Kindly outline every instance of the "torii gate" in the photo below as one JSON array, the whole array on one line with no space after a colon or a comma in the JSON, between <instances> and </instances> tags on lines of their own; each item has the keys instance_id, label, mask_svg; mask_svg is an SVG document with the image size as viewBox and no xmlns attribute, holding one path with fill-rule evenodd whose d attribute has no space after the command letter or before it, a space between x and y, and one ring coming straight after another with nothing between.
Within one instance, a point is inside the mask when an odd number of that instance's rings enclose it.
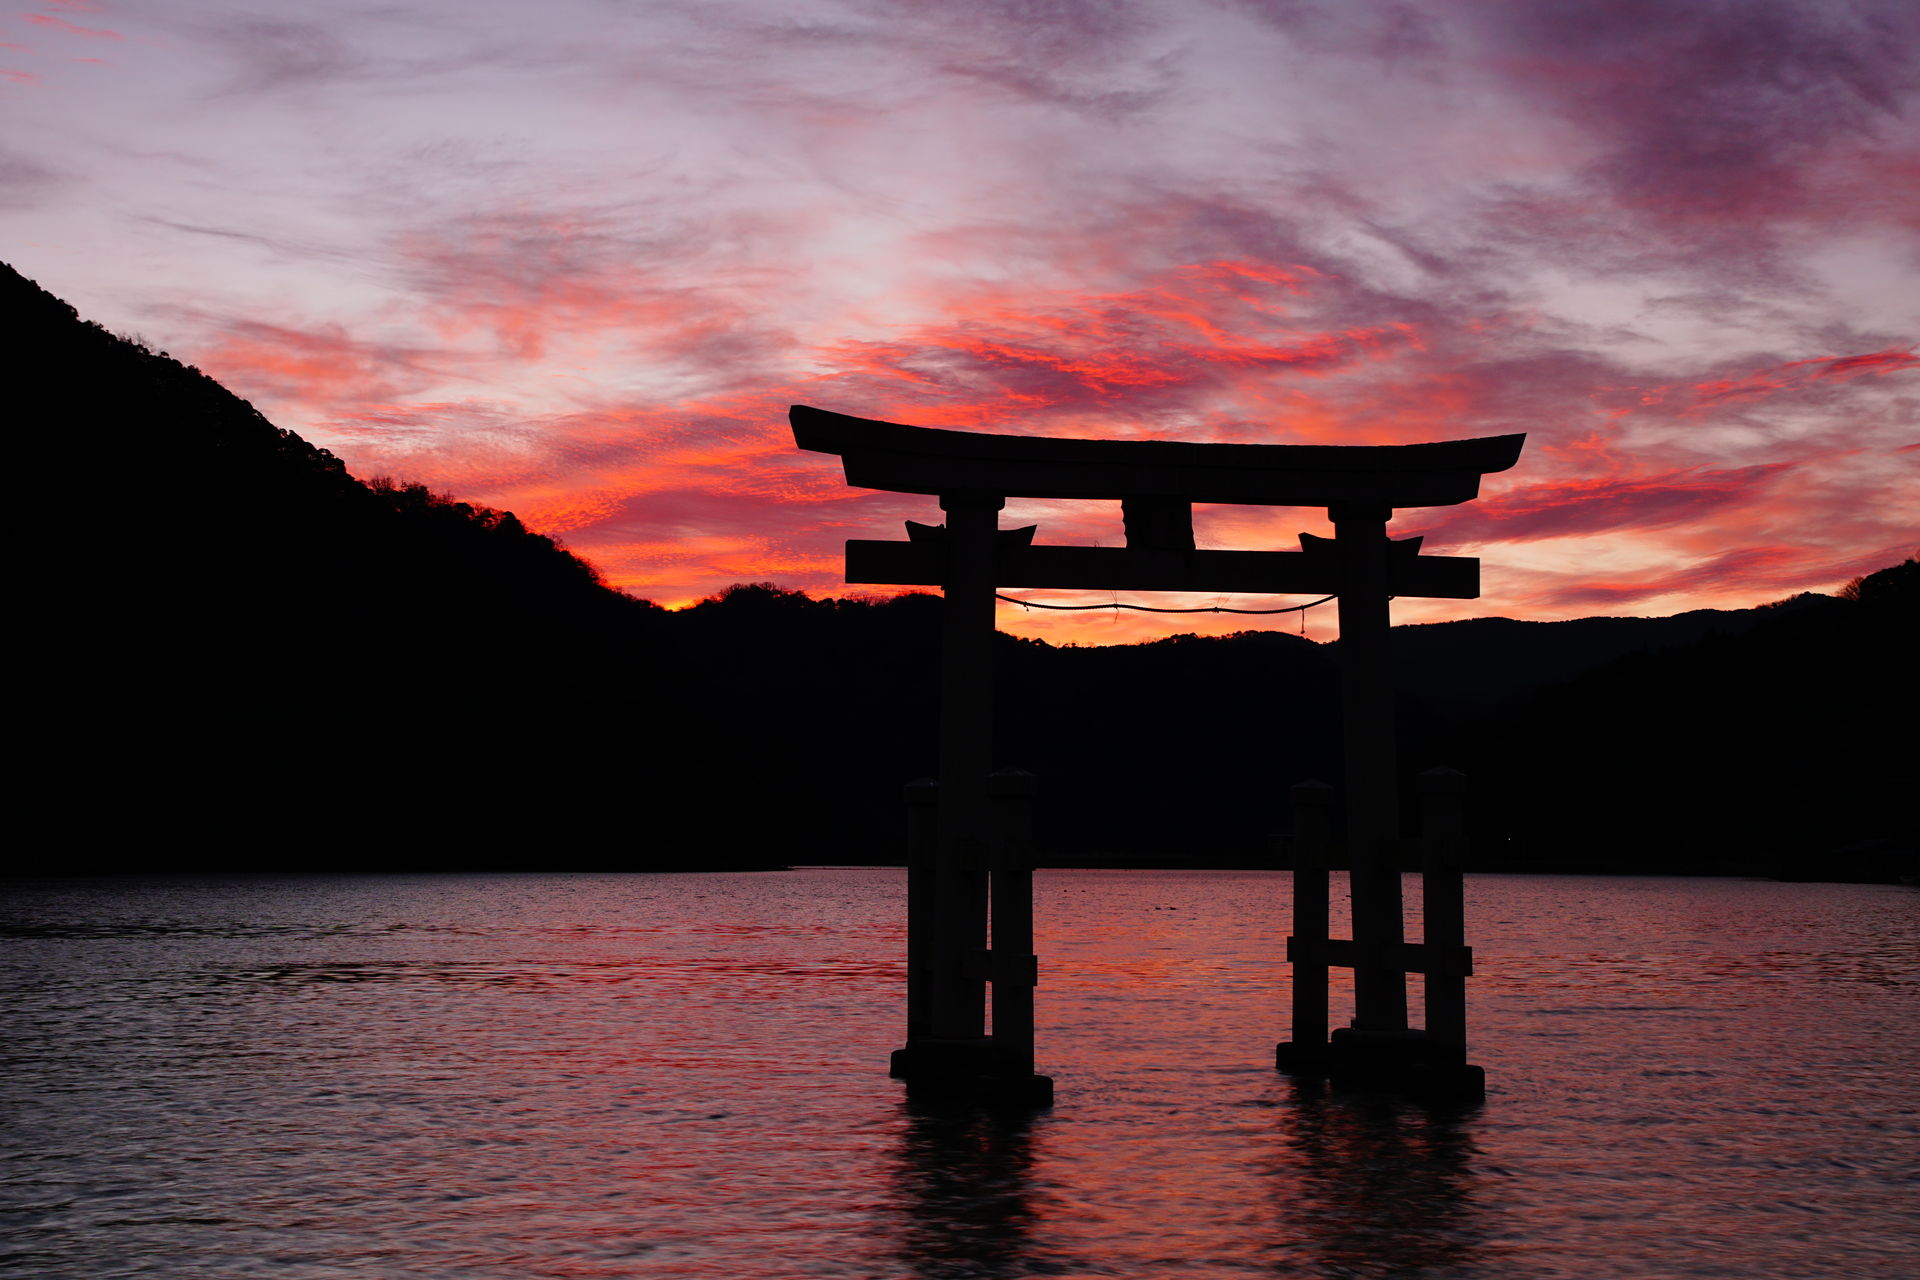
<instances>
[{"instance_id":1,"label":"torii gate","mask_svg":"<svg viewBox=\"0 0 1920 1280\"><path fill-rule=\"evenodd\" d=\"M789 418L799 448L840 455L850 486L937 496L947 519L944 529L908 523L909 540L846 543L848 583L939 586L944 592L939 783L909 787L914 823L909 861L908 1043L892 1055L892 1075L1010 1101L1046 1104L1053 1081L1034 1072L1030 804L1034 780L1017 770L991 774L994 595L999 587L1337 595L1340 634L1352 940L1327 939L1328 789L1317 783L1295 787L1293 986L1293 1039L1276 1047L1276 1064L1289 1072L1477 1095L1483 1076L1465 1060L1464 979L1471 971L1471 950L1463 945L1458 854L1458 776L1441 770L1421 780L1436 804L1424 873L1427 925L1422 943L1404 941L1392 691L1387 671L1390 597L1478 598L1478 559L1419 555L1420 538L1390 541L1385 530L1395 508L1454 505L1477 497L1481 475L1514 466L1525 435L1391 446L1276 445L1068 439L927 429L792 405ZM1325 507L1337 531L1333 540L1302 534L1300 551L1199 550L1194 545L1192 503ZM1032 545L1033 527L1000 531L997 514L1007 498L1120 500L1125 524L1125 548ZM1350 1027L1327 1034L1327 967L1354 968L1355 1014ZM1409 1030L1406 974L1425 973L1427 1027ZM992 1036L985 1023L987 983L992 983Z\"/></svg>"}]
</instances>

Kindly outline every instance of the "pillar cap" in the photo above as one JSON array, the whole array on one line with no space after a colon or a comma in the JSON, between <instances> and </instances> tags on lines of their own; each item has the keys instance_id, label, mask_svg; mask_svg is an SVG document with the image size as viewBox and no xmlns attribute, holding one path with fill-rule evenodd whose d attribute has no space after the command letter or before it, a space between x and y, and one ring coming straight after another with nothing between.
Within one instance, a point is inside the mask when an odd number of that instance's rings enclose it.
<instances>
[{"instance_id":1,"label":"pillar cap","mask_svg":"<svg viewBox=\"0 0 1920 1280\"><path fill-rule=\"evenodd\" d=\"M1420 793L1465 793L1468 789L1469 783L1465 773L1442 766L1425 770L1417 776L1416 785Z\"/></svg>"},{"instance_id":2,"label":"pillar cap","mask_svg":"<svg viewBox=\"0 0 1920 1280\"><path fill-rule=\"evenodd\" d=\"M1334 796L1333 786L1317 779L1309 779L1294 784L1290 789L1290 794L1295 804L1332 804Z\"/></svg>"},{"instance_id":3,"label":"pillar cap","mask_svg":"<svg viewBox=\"0 0 1920 1280\"><path fill-rule=\"evenodd\" d=\"M1029 771L1016 768L1004 768L988 775L989 793L996 795L1034 795L1037 790L1037 776Z\"/></svg>"}]
</instances>

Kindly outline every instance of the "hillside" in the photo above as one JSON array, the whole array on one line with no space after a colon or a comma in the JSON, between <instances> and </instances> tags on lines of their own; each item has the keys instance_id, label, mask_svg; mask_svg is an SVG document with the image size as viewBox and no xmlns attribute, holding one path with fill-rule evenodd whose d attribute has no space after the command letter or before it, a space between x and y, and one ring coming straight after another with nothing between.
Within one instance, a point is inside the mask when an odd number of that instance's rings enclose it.
<instances>
[{"instance_id":1,"label":"hillside","mask_svg":"<svg viewBox=\"0 0 1920 1280\"><path fill-rule=\"evenodd\" d=\"M35 551L24 559L29 614L22 721L36 749L26 791L56 834L26 858L47 866L428 867L447 865L667 865L702 859L700 831L682 832L675 816L715 788L718 771L665 667L660 610L605 588L590 567L512 517L409 485L355 480L337 458L273 424L209 377L91 324L10 270L0 269L0 313L36 386L51 389L23 447L43 489L28 506ZM641 765L649 744L677 743L668 760Z\"/></svg>"},{"instance_id":2,"label":"hillside","mask_svg":"<svg viewBox=\"0 0 1920 1280\"><path fill-rule=\"evenodd\" d=\"M1395 629L1403 774L1445 764L1471 774L1479 866L1887 875L1879 849L1912 846L1913 697L1900 650L1913 625L1913 561L1869 577L1858 600L1806 597L1763 609L1695 612L1673 618L1524 623L1495 619ZM997 759L1040 776L1040 847L1053 859L1124 855L1219 864L1269 859L1286 822L1285 787L1308 776L1340 782L1337 650L1278 631L1106 647L1059 647L1001 636ZM898 859L900 782L933 772L937 601L922 595L881 603L822 601L764 585L738 588L674 618L715 715L738 726L743 771L762 777L792 821L781 834L797 860ZM1865 844L1857 868L1834 862L1838 851Z\"/></svg>"},{"instance_id":3,"label":"hillside","mask_svg":"<svg viewBox=\"0 0 1920 1280\"><path fill-rule=\"evenodd\" d=\"M1920 812L1913 783L1920 756L1920 696L1916 698L1911 639L1920 623L1920 562L1909 560L1864 577L1842 599L1804 598L1749 612L1741 626L1717 629L1689 643L1627 654L1572 678L1523 691L1488 713L1458 719L1447 750L1481 781L1479 842L1482 864L1748 868L1800 878L1883 880L1920 873Z\"/></svg>"}]
</instances>

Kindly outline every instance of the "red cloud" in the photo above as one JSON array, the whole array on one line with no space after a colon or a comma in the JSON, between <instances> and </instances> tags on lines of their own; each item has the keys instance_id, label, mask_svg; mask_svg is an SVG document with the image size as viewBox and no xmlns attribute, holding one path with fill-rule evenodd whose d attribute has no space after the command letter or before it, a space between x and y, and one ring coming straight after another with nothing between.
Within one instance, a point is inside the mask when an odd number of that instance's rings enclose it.
<instances>
[{"instance_id":1,"label":"red cloud","mask_svg":"<svg viewBox=\"0 0 1920 1280\"><path fill-rule=\"evenodd\" d=\"M1676 571L1651 574L1621 581L1588 582L1554 591L1542 602L1565 608L1591 609L1625 605L1669 595L1690 595L1736 583L1746 588L1798 579L1806 561L1806 549L1792 546L1758 546L1734 550Z\"/></svg>"},{"instance_id":2,"label":"red cloud","mask_svg":"<svg viewBox=\"0 0 1920 1280\"><path fill-rule=\"evenodd\" d=\"M1811 372L1811 377L1844 380L1865 374L1883 375L1895 371L1920 367L1920 356L1911 348L1901 350L1889 350L1861 355L1797 362L1821 366Z\"/></svg>"},{"instance_id":3,"label":"red cloud","mask_svg":"<svg viewBox=\"0 0 1920 1280\"><path fill-rule=\"evenodd\" d=\"M1688 385L1659 387L1641 394L1640 404L1651 407L1675 407L1682 415L1695 416L1736 401L1757 400L1788 391L1812 389L1817 384L1842 383L1866 376L1880 376L1920 368L1920 355L1910 346L1848 356L1820 356L1780 364L1735 377L1706 380Z\"/></svg>"},{"instance_id":4,"label":"red cloud","mask_svg":"<svg viewBox=\"0 0 1920 1280\"><path fill-rule=\"evenodd\" d=\"M1438 542L1519 541L1599 532L1619 528L1646 530L1671 525L1755 496L1775 477L1795 464L1774 463L1722 470L1692 468L1658 475L1566 480L1517 488L1458 508L1423 529Z\"/></svg>"},{"instance_id":5,"label":"red cloud","mask_svg":"<svg viewBox=\"0 0 1920 1280\"><path fill-rule=\"evenodd\" d=\"M980 296L950 306L950 317L886 340L849 340L828 347L820 354L840 372L836 378L873 415L946 426L1007 425L1010 414L1020 423L1110 434L1135 428L1141 418L1159 411L1200 409L1210 394L1232 399L1261 379L1255 400L1275 395L1274 384L1335 373L1421 345L1413 325L1402 322L1325 326L1314 323L1309 287L1328 278L1309 266L1218 260L1163 271L1144 287L1122 293L1055 296L1051 299Z\"/></svg>"}]
</instances>

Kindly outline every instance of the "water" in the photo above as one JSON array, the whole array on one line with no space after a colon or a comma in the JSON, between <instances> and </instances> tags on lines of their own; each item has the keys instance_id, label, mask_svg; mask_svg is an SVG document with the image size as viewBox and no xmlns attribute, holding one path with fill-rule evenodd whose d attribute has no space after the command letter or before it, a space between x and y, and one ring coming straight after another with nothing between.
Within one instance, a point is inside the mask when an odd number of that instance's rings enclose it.
<instances>
[{"instance_id":1,"label":"water","mask_svg":"<svg viewBox=\"0 0 1920 1280\"><path fill-rule=\"evenodd\" d=\"M1058 1079L1057 1107L1025 1121L908 1104L883 1067L899 1038L903 874L883 868L751 875L209 878L12 882L0 914L0 995L5 1001L0 1277L729 1277L1740 1277L1920 1276L1919 1104L1920 894L1909 888L1673 879L1470 877L1473 1058L1489 1070L1489 1096L1480 1108L1433 1108L1300 1088L1267 1066L1284 1028L1284 873L1048 872L1036 878L1041 1065Z\"/></svg>"}]
</instances>

